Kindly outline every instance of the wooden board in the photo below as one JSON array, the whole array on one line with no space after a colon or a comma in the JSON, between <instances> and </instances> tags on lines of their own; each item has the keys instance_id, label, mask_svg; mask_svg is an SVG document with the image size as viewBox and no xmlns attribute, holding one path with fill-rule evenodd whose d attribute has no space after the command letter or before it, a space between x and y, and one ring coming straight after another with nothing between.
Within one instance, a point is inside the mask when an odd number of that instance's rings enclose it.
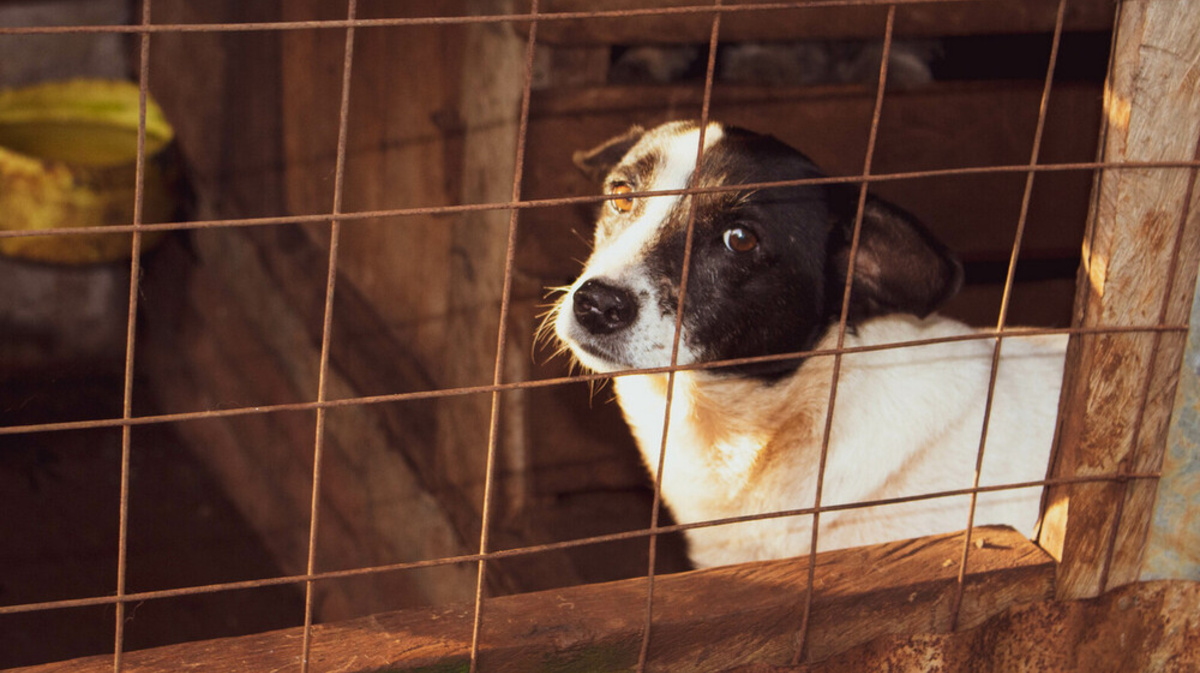
<instances>
[{"instance_id":1,"label":"wooden board","mask_svg":"<svg viewBox=\"0 0 1200 673\"><path fill-rule=\"evenodd\" d=\"M909 37L1009 33L1052 32L1056 5L1042 0L1003 0L992 2L951 0L937 3L901 3L897 12L895 34ZM887 6L879 2L874 6L850 6L758 11L730 11L723 14L720 37L725 42L815 39L882 39ZM570 46L605 44L707 43L712 29L712 13L700 11L695 13L633 16L626 18L584 19L543 21L538 28L538 40L547 44ZM641 0L547 0L539 10L545 14L581 12L640 10L651 8L702 7L713 3L693 0L674 0L652 3ZM1113 6L1109 0L1075 0L1069 3L1065 24L1067 30L1107 30L1112 26ZM761 4L753 0L731 0L726 6Z\"/></svg>"},{"instance_id":2,"label":"wooden board","mask_svg":"<svg viewBox=\"0 0 1200 673\"><path fill-rule=\"evenodd\" d=\"M1051 601L1015 607L977 629L949 634L921 634L883 638L813 666L796 669L773 669L768 673L859 673L866 671L916 671L935 670L939 673L1007 673L1015 670L1042 673L1125 673L1137 671L1192 671L1200 669L1200 622L1193 617L1200 611L1200 583L1177 581L1132 584L1091 600ZM767 673L765 669L748 667L732 670L726 673Z\"/></svg>"},{"instance_id":3,"label":"wooden board","mask_svg":"<svg viewBox=\"0 0 1200 673\"><path fill-rule=\"evenodd\" d=\"M649 666L650 671L719 671L750 663L785 665L792 656L807 577L807 558L737 565L660 577L656 583ZM947 631L963 539L960 533L819 554L808 652L814 662L884 635ZM584 670L631 671L640 648L646 580L638 579L498 598L485 602L479 664L480 671ZM467 670L472 617L469 605L397 612L314 627L309 671L318 672ZM1052 590L1053 562L1040 550L1011 529L991 527L976 530L973 539L987 542L971 554L960 625L969 628L1014 605L1046 599ZM175 671L195 667L212 670L298 670L299 628L245 637L190 643L125 654L122 670L129 672ZM101 656L17 670L27 673L110 671L112 658Z\"/></svg>"},{"instance_id":4,"label":"wooden board","mask_svg":"<svg viewBox=\"0 0 1200 673\"><path fill-rule=\"evenodd\" d=\"M1200 197L1194 169L1106 170L1098 180L1076 300L1076 323L1086 327L1186 324L1200 255ZM1069 351L1062 406L1063 419L1054 476L1156 471L1160 469L1185 333L1161 334L1107 334L1074 339ZM1200 159L1200 111L1195 64L1200 58L1200 18L1187 0L1136 1L1123 3L1105 105L1107 113L1102 157L1107 161L1184 161ZM1051 491L1042 544L1062 561L1057 592L1064 598L1090 597L1138 577L1156 486L1152 479L1124 483L1105 482L1064 487Z\"/></svg>"}]
</instances>

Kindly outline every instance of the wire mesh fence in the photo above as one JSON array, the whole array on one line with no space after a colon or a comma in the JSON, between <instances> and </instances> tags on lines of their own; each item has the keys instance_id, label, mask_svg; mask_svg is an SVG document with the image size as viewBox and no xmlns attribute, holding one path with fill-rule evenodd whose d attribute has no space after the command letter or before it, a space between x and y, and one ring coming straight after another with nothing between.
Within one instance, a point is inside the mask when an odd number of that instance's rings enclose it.
<instances>
[{"instance_id":1,"label":"wire mesh fence","mask_svg":"<svg viewBox=\"0 0 1200 673\"><path fill-rule=\"evenodd\" d=\"M842 357L855 353L977 339L993 344L988 400L995 387L1002 348L1009 340L1048 334L1082 336L1181 334L1188 326L1169 321L1164 307L1151 322L1049 328L1011 327L1008 315L1035 183L1045 175L1075 172L1097 176L1109 171L1196 171L1200 164L1194 160L1045 162L1042 147L1069 2L1056 3L1033 140L1024 163L881 172L874 161L882 113L894 91L888 88L890 55L902 11L915 8L933 15L943 9L988 3L957 0L890 2L855 0L765 3L652 5L579 11L548 10L537 0L513 13L404 17L364 17L357 0L345 2L344 17L335 19L224 23L155 23L155 0L145 0L133 25L0 27L0 40L12 35L125 34L136 43L140 105L135 206L132 222L110 226L108 232L132 234L121 414L105 418L0 426L0 437L25 437L48 432L111 429L121 432L119 528L115 590L109 594L0 606L0 616L93 606L114 608L113 670L122 670L130 610L145 601L285 585L304 588L303 641L296 644L301 671L308 671L315 618L315 591L320 583L436 567L475 567L469 669L476 670L483 624L488 618L488 567L495 562L624 540L643 540L648 554L641 643L636 670L648 667L654 635L656 558L659 537L688 530L770 518L810 516L813 520L806 586L796 587L796 600L803 603L792 664L804 661L808 647L821 515L856 508L969 495L972 513L961 524L967 531L957 563L959 588L953 599L951 623L957 622L973 548L974 507L977 495L1010 489L1157 480L1157 469L1127 469L1080 476L1048 476L1042 481L982 486L979 480L989 421L986 412L976 455L975 482L960 489L866 502L822 504L823 469L817 472L817 499L790 510L701 522L665 523L660 519L662 471L654 476L653 503L646 526L632 531L502 548L493 541L499 446L502 441L502 400L505 394L651 373L668 375L668 391L678 372L827 356L834 364L820 463L825 465ZM645 197L739 191L794 185L846 184L859 189L857 221L861 223L867 190L890 183L965 176L1024 176L1024 186L1010 254L1004 266L1002 296L993 327L963 336L866 347L845 346L852 281L846 276L836 348L605 374L575 373L547 378L513 380L506 365L514 350L509 342L519 227L523 216L532 211L593 206L613 197L595 195L524 198L529 132L541 30L557 25L604 20L674 19L705 22L709 38L702 48L703 77L693 84L700 93L700 129L708 126L717 74L717 60L727 22L757 14L791 11L806 32L805 11L855 7L874 8L884 13L865 155L859 172L847 175L749 185L713 186L641 193ZM143 223L146 165L146 112L153 43L162 35L256 33L306 31L339 35L343 46L337 103L337 137L329 202L322 212ZM143 287L142 251L147 234L168 231L198 232L239 228L281 228L293 225L325 226L327 253L315 391L301 401L146 414L135 411L134 391L139 352L136 338ZM127 582L131 458L136 428L294 412L310 413L313 420L310 506L304 572L273 577L148 591L130 591ZM513 176L507 200L355 211L346 207L347 159L351 152L353 86L359 62L356 48L363 31L382 29L421 29L436 26L490 26L517 29L522 37L522 81L515 120L515 147L507 160ZM339 270L343 230L364 221L460 216L481 213L501 214L506 224L498 313L490 381L481 384L341 397L332 389L330 369L331 343L343 276ZM326 459L327 419L340 410L481 395L489 400L479 531L472 553L335 570L322 570L317 555L322 529L321 495ZM93 232L87 228L54 228L35 235L79 236ZM29 232L0 230L0 239L32 236ZM687 261L678 300L686 302ZM682 317L677 317L675 343L678 348ZM1151 402L1148 391L1139 398L1143 408ZM1173 265L1190 263L1175 255ZM1174 265L1163 278L1177 276Z\"/></svg>"}]
</instances>

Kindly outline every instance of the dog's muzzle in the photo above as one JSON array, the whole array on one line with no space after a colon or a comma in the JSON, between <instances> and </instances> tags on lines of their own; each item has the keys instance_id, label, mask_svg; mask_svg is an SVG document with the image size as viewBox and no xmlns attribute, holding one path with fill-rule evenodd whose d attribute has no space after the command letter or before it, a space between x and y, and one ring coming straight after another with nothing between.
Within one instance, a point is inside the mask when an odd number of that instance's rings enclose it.
<instances>
[{"instance_id":1,"label":"dog's muzzle","mask_svg":"<svg viewBox=\"0 0 1200 673\"><path fill-rule=\"evenodd\" d=\"M638 303L634 296L626 290L594 278L586 281L575 290L573 298L573 312L577 322L589 332L596 335L604 335L619 331L634 323L638 312Z\"/></svg>"}]
</instances>

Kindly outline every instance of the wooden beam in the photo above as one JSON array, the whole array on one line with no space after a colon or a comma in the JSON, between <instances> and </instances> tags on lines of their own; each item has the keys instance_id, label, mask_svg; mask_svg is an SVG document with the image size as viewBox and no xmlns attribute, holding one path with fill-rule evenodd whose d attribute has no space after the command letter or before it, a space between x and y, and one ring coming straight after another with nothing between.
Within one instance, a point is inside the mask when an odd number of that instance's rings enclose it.
<instances>
[{"instance_id":1,"label":"wooden beam","mask_svg":"<svg viewBox=\"0 0 1200 673\"><path fill-rule=\"evenodd\" d=\"M1200 257L1200 212L1195 169L1115 169L1102 172L1097 179L1076 300L1076 324L1086 327L1186 324ZM1177 332L1093 335L1074 339L1069 349L1062 405L1062 422L1054 476L1156 471L1160 468L1185 334ZM1197 159L1200 142L1200 101L1195 64L1200 60L1200 19L1189 0L1130 0L1122 4L1105 102L1106 119L1102 153L1104 161L1185 161ZM1084 598L1137 579L1156 489L1154 479L1121 483L1088 483L1055 489L1050 492L1042 544L1061 561L1058 588L1060 598Z\"/></svg>"},{"instance_id":2,"label":"wooden beam","mask_svg":"<svg viewBox=\"0 0 1200 673\"><path fill-rule=\"evenodd\" d=\"M948 1L899 5L894 32L905 37L1043 32L1051 32L1055 19L1055 4L1037 0L1004 0L996 2ZM725 42L818 39L882 39L886 6L882 2L872 6L841 6L762 11L729 11L722 17L721 38ZM694 12L617 18L544 21L539 25L538 40L544 44L576 47L601 44L707 43L711 29L712 13ZM1075 0L1070 3L1064 26L1069 30L1107 30L1112 26L1113 8L1111 0ZM640 0L547 0L541 10L544 14L645 9L648 5ZM712 4L703 0L670 0L656 4L661 8L695 7ZM730 0L728 6L755 4L758 0Z\"/></svg>"},{"instance_id":3,"label":"wooden beam","mask_svg":"<svg viewBox=\"0 0 1200 673\"><path fill-rule=\"evenodd\" d=\"M791 660L807 577L807 558L730 566L660 577L656 584L649 667L651 671L719 671L751 663L782 665ZM893 634L948 632L963 534L950 534L818 555L809 652L814 662L874 639ZM636 662L641 637L646 581L641 578L491 599L485 603L479 669L491 672L547 670L630 670ZM455 671L467 669L473 616L469 605L394 612L313 627L310 671ZM1046 554L1009 528L978 528L972 539L985 542L971 554L960 623L967 629L1014 605L1047 599L1052 591L1054 564ZM174 671L195 667L211 670L296 670L300 651L301 629L290 629L250 636L181 644L124 654L123 669L126 673ZM18 670L24 673L111 671L111 656L100 656Z\"/></svg>"}]
</instances>

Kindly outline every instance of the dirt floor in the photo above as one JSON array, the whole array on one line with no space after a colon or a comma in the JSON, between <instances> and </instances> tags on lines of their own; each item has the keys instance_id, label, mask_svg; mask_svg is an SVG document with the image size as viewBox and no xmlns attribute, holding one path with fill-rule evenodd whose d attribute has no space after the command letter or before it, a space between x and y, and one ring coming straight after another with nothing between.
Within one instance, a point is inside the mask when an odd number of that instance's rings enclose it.
<instances>
[{"instance_id":1,"label":"dirt floor","mask_svg":"<svg viewBox=\"0 0 1200 673\"><path fill-rule=\"evenodd\" d=\"M0 436L0 606L115 594L117 577L121 442L119 428ZM280 572L252 531L203 468L167 427L147 426L132 431L127 591L134 592L276 576ZM277 587L148 601L128 607L124 647L130 650L189 640L242 634L300 625L303 621L303 595L297 587ZM0 615L0 669L114 651L115 609L111 605ZM118 375L53 372L16 381L0 379L0 426L120 416L122 382Z\"/></svg>"}]
</instances>

